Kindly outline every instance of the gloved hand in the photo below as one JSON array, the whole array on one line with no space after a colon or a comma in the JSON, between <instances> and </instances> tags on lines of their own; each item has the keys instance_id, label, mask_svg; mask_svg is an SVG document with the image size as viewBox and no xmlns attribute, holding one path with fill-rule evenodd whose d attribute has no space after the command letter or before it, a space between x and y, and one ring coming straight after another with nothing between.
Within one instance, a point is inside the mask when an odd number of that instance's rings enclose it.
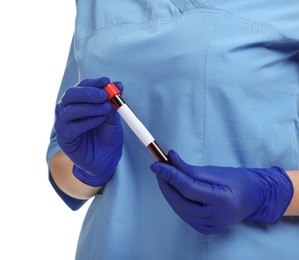
<instances>
[{"instance_id":1,"label":"gloved hand","mask_svg":"<svg viewBox=\"0 0 299 260\"><path fill-rule=\"evenodd\" d=\"M75 165L73 169L73 174L84 183L95 187L103 185L111 178L118 163L121 157L123 142L123 132L119 116L115 108L107 101L108 93L101 88L110 83L109 79L104 77L97 79L87 79L82 81L75 86L68 89L56 106L55 115L56 115L55 124L55 129L57 133L57 142L66 155L70 158ZM122 91L124 86L120 82L113 83Z\"/></svg>"},{"instance_id":2,"label":"gloved hand","mask_svg":"<svg viewBox=\"0 0 299 260\"><path fill-rule=\"evenodd\" d=\"M225 231L233 225L244 219L249 219L273 224L279 221L289 204L293 195L293 186L291 181L283 169L277 167L273 167L268 169L220 167L210 166L201 167L188 165L180 158L176 152L170 150L169 155L171 165L156 162L151 165L152 171L156 173L160 189L173 210L184 220L201 233L208 235Z\"/></svg>"}]
</instances>

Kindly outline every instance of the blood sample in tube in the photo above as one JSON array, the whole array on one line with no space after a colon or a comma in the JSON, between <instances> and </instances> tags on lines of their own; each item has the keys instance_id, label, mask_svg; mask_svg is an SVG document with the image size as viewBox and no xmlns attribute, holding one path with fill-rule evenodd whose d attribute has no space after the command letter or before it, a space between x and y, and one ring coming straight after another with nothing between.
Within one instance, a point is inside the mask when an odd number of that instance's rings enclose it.
<instances>
[{"instance_id":1,"label":"blood sample in tube","mask_svg":"<svg viewBox=\"0 0 299 260\"><path fill-rule=\"evenodd\" d=\"M166 154L150 133L137 117L131 109L127 104L121 95L121 93L117 87L112 83L110 83L103 88L108 92L108 99L113 105L117 110L124 120L132 130L142 142L148 149L157 161L167 163L169 163L169 160Z\"/></svg>"}]
</instances>

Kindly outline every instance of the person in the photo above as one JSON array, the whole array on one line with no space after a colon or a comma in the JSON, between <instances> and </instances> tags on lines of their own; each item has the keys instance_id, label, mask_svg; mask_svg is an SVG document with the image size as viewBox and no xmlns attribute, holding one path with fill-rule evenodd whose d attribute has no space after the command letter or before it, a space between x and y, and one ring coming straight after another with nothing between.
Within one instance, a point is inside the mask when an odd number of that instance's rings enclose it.
<instances>
[{"instance_id":1,"label":"person","mask_svg":"<svg viewBox=\"0 0 299 260\"><path fill-rule=\"evenodd\" d=\"M65 72L58 95L55 110L55 120L47 153L50 181L57 193L71 209L77 210L89 199L93 199L86 214L78 242L75 259L116 259L173 260L214 259L231 260L298 259L299 253L299 121L298 117L299 71L299 4L298 0L280 1L240 1L158 0L154 1L138 0L98 0L78 1L74 35ZM132 109L169 155L170 164L157 162L120 117L116 110L107 100L107 93L102 88L110 82L114 82Z\"/></svg>"}]
</instances>

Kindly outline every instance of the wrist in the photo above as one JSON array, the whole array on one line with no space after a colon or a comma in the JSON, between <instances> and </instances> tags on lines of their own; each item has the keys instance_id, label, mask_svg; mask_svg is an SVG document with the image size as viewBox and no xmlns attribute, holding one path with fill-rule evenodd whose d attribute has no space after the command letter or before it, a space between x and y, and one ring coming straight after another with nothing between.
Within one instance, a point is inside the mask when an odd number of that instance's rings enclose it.
<instances>
[{"instance_id":1,"label":"wrist","mask_svg":"<svg viewBox=\"0 0 299 260\"><path fill-rule=\"evenodd\" d=\"M299 176L299 170L287 170L286 172L291 180L293 184L294 190L294 192L292 200L284 214L284 216L299 216Z\"/></svg>"}]
</instances>

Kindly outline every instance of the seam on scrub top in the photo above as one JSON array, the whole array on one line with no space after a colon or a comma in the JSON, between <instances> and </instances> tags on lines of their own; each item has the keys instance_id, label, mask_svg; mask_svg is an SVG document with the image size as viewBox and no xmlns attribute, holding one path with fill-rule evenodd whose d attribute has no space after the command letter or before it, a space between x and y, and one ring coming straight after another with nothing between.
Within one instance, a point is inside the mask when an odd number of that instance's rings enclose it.
<instances>
[{"instance_id":1,"label":"seam on scrub top","mask_svg":"<svg viewBox=\"0 0 299 260\"><path fill-rule=\"evenodd\" d=\"M280 32L274 27L270 25L255 21L250 19L246 17L242 17L237 14L231 13L225 10L221 9L216 9L198 8L200 9L188 11L171 17L165 18L156 18L139 23L129 22L121 22L117 24L113 24L105 26L95 30L94 32L80 39L76 39L77 46L81 46L92 37L103 32L110 30L116 30L122 28L141 28L148 25L157 23L158 24L168 23L183 18L183 17L195 14L213 14L234 20L240 23L260 30L264 32L266 31L273 34L274 33L278 35L280 40L291 41L293 40L291 39Z\"/></svg>"},{"instance_id":2,"label":"seam on scrub top","mask_svg":"<svg viewBox=\"0 0 299 260\"><path fill-rule=\"evenodd\" d=\"M83 38L79 39L76 39L77 45L78 46L84 45L85 41L87 41L94 36L103 32L112 30L116 30L122 28L134 29L139 28L153 24L161 24L168 23L181 19L181 18L193 13L193 12L187 12L185 13L181 13L177 15L171 17L163 18L156 18L142 22L138 23L130 22L121 22L117 24L113 24L105 26L95 30L94 31ZM198 11L194 13L214 13L209 10L205 9Z\"/></svg>"},{"instance_id":3,"label":"seam on scrub top","mask_svg":"<svg viewBox=\"0 0 299 260\"><path fill-rule=\"evenodd\" d=\"M212 39L213 39L215 31L215 29L218 23L219 19L219 15L217 15L216 18L214 25L209 38L208 45L206 50L204 66L204 79L203 100L204 104L203 105L204 109L203 120L203 130L202 151L202 162L204 162L205 152L205 142L206 124L206 97L207 79L207 69L208 57Z\"/></svg>"},{"instance_id":4,"label":"seam on scrub top","mask_svg":"<svg viewBox=\"0 0 299 260\"><path fill-rule=\"evenodd\" d=\"M207 77L207 68L208 56L212 40L213 39L216 27L219 21L219 16L220 15L216 14L216 18L212 29L209 38L207 42L208 42L206 49L204 65L204 70L203 77L204 75L203 83L204 81L203 90L203 124L202 143L202 155L201 153L202 158L201 159L202 163L204 162L205 152L205 142L206 122L206 97ZM206 255L206 259L208 260L209 258L209 236L204 236L204 242Z\"/></svg>"},{"instance_id":5,"label":"seam on scrub top","mask_svg":"<svg viewBox=\"0 0 299 260\"><path fill-rule=\"evenodd\" d=\"M224 13L219 13L219 16L221 16L225 18L228 18L246 26L250 26L251 27L259 30L262 32L266 32L271 34L275 34L278 36L278 40L285 40L289 41L290 39L277 30L276 28L270 25L262 23L252 20L248 18L239 16L239 15L224 11L226 12Z\"/></svg>"}]
</instances>

